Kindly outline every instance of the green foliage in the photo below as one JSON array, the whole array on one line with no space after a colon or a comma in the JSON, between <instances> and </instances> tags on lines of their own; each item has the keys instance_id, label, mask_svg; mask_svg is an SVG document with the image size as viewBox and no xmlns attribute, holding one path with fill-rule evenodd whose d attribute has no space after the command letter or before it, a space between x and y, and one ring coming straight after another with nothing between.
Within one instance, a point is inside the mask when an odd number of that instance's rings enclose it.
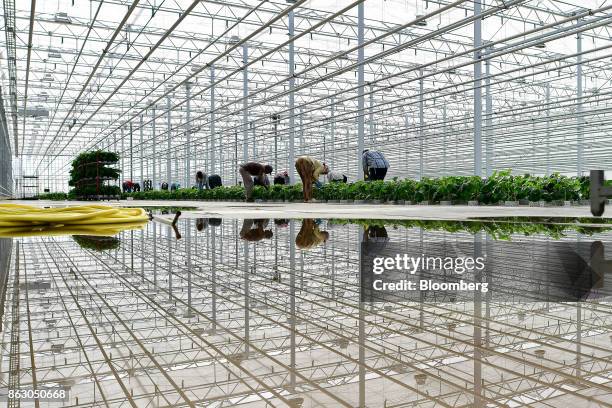
<instances>
[{"instance_id":1,"label":"green foliage","mask_svg":"<svg viewBox=\"0 0 612 408\"><path fill-rule=\"evenodd\" d=\"M119 161L119 157L117 153L99 150L96 151L80 153L72 162L73 167L77 167L81 165L97 162L103 162L107 164L111 164L115 163Z\"/></svg>"},{"instance_id":2,"label":"green foliage","mask_svg":"<svg viewBox=\"0 0 612 408\"><path fill-rule=\"evenodd\" d=\"M37 199L44 200L52 200L56 201L65 200L68 198L68 194L61 192L57 192L53 193L50 193L40 194Z\"/></svg>"},{"instance_id":3,"label":"green foliage","mask_svg":"<svg viewBox=\"0 0 612 408\"><path fill-rule=\"evenodd\" d=\"M313 191L317 200L369 200L419 202L427 201L436 203L442 201L466 202L476 200L483 204L495 204L506 201L526 200L533 201L547 201L566 200L573 201L588 199L589 179L563 176L558 174L542 177L528 175L514 176L508 171L500 171L485 179L475 176L450 176L438 178L424 178L419 181L409 179L371 182L359 181L350 184L340 183L328 183ZM179 199L216 200L244 199L244 189L239 186L231 186L199 191L194 189L181 189L175 192L165 191L153 191L125 194L136 199ZM302 187L300 183L292 186L282 185L272 185L269 189L259 186L254 186L253 195L255 199L271 200L302 201Z\"/></svg>"},{"instance_id":4,"label":"green foliage","mask_svg":"<svg viewBox=\"0 0 612 408\"><path fill-rule=\"evenodd\" d=\"M75 187L69 194L69 198L75 198L102 195L106 196L110 195L114 196L122 194L120 188L116 186L112 186L104 185L104 181L111 180L117 180L121 170L107 166L115 163L120 159L117 153L98 150L96 151L80 153L73 161L70 173L69 185ZM95 187L100 184L99 188Z\"/></svg>"}]
</instances>

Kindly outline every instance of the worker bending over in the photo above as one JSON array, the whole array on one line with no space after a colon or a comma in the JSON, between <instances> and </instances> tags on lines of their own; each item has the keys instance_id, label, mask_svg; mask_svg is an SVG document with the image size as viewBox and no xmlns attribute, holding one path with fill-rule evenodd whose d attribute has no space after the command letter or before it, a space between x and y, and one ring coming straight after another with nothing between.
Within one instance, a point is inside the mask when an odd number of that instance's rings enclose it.
<instances>
[{"instance_id":1,"label":"worker bending over","mask_svg":"<svg viewBox=\"0 0 612 408\"><path fill-rule=\"evenodd\" d=\"M263 181L266 174L271 174L273 170L272 166L268 165L264 165L256 162L249 162L240 165L239 172L243 180L243 184L245 188L245 194L246 202L253 202L252 194L253 190L254 182L253 177L257 177L258 179ZM264 186L267 188L269 186Z\"/></svg>"},{"instance_id":2,"label":"worker bending over","mask_svg":"<svg viewBox=\"0 0 612 408\"><path fill-rule=\"evenodd\" d=\"M381 152L367 149L364 149L362 155L362 162L364 177L364 179L368 181L379 180L384 180L388 169L390 166L387 160Z\"/></svg>"},{"instance_id":3,"label":"worker bending over","mask_svg":"<svg viewBox=\"0 0 612 408\"><path fill-rule=\"evenodd\" d=\"M304 202L312 201L313 193L312 187L313 183L319 183L318 178L322 175L328 174L329 170L328 165L308 156L303 156L296 159L295 167L302 181Z\"/></svg>"}]
</instances>

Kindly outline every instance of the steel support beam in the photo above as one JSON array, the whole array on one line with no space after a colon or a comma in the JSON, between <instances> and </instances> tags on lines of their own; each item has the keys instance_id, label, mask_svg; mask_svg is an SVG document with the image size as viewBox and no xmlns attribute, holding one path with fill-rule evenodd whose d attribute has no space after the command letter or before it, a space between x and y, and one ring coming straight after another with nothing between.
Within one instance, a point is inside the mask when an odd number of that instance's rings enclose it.
<instances>
[{"instance_id":1,"label":"steel support beam","mask_svg":"<svg viewBox=\"0 0 612 408\"><path fill-rule=\"evenodd\" d=\"M186 95L186 127L185 132L186 136L185 153L185 176L184 178L185 182L184 187L189 188L192 184L193 178L191 174L191 110L191 85L190 81L185 83Z\"/></svg>"},{"instance_id":2,"label":"steel support beam","mask_svg":"<svg viewBox=\"0 0 612 408\"><path fill-rule=\"evenodd\" d=\"M362 169L362 154L364 147L365 121L364 119L365 109L365 100L364 91L365 81L364 62L365 58L364 47L364 41L365 37L364 28L364 2L360 2L358 6L357 33L358 53L357 61L358 65L357 75L358 79L358 123L356 173L356 180L364 180L364 175Z\"/></svg>"},{"instance_id":3,"label":"steel support beam","mask_svg":"<svg viewBox=\"0 0 612 408\"><path fill-rule=\"evenodd\" d=\"M420 74L419 85L419 168L417 180L421 180L424 175L424 129L425 125L424 116L424 87L423 70L421 69L419 73Z\"/></svg>"},{"instance_id":4,"label":"steel support beam","mask_svg":"<svg viewBox=\"0 0 612 408\"><path fill-rule=\"evenodd\" d=\"M494 146L493 139L494 135L492 131L492 117L493 113L490 74L490 60L487 60L485 64L485 114L486 136L485 148L486 160L486 175L487 177L491 176L494 168Z\"/></svg>"},{"instance_id":5,"label":"steel support beam","mask_svg":"<svg viewBox=\"0 0 612 408\"><path fill-rule=\"evenodd\" d=\"M242 132L242 162L244 163L248 162L248 113L248 97L249 93L248 86L248 70L247 66L248 62L248 47L246 43L242 45L243 79L243 109Z\"/></svg>"},{"instance_id":6,"label":"steel support beam","mask_svg":"<svg viewBox=\"0 0 612 408\"><path fill-rule=\"evenodd\" d=\"M577 96L576 105L576 121L577 143L576 147L577 153L577 176L582 176L584 172L583 165L584 167L583 149L584 145L583 136L584 129L583 108L583 77L582 54L582 34L580 31L577 35L577 53L576 76L576 92Z\"/></svg>"},{"instance_id":7,"label":"steel support beam","mask_svg":"<svg viewBox=\"0 0 612 408\"><path fill-rule=\"evenodd\" d=\"M482 176L482 146L481 142L482 134L482 70L481 52L479 49L482 45L482 19L478 18L474 20L474 47L477 51L474 51L474 96L473 100L474 112L474 122L473 149L474 175L478 176ZM474 8L474 16L480 15L482 7L481 0L476 0L473 2Z\"/></svg>"},{"instance_id":8,"label":"steel support beam","mask_svg":"<svg viewBox=\"0 0 612 408\"><path fill-rule=\"evenodd\" d=\"M167 141L166 164L166 177L169 190L172 183L172 146L171 139L172 131L171 133L172 128L171 121L171 99L169 94L166 99L167 119Z\"/></svg>"},{"instance_id":9,"label":"steel support beam","mask_svg":"<svg viewBox=\"0 0 612 408\"><path fill-rule=\"evenodd\" d=\"M211 174L216 174L216 149L215 116L215 85L214 87L215 79L215 68L211 64L210 69L210 131L210 170Z\"/></svg>"},{"instance_id":10,"label":"steel support beam","mask_svg":"<svg viewBox=\"0 0 612 408\"><path fill-rule=\"evenodd\" d=\"M294 164L295 160L295 97L294 91L295 83L295 45L293 41L294 33L294 12L292 9L288 15L288 33L290 41L289 46L289 108L289 150L287 168L291 184L295 184L295 168ZM277 172L279 169L275 169Z\"/></svg>"}]
</instances>

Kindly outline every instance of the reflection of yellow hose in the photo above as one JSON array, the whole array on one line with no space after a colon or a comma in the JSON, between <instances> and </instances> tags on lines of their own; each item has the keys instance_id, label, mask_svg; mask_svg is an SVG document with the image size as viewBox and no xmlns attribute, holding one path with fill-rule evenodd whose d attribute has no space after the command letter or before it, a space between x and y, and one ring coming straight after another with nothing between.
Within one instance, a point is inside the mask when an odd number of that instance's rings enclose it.
<instances>
[{"instance_id":1,"label":"reflection of yellow hose","mask_svg":"<svg viewBox=\"0 0 612 408\"><path fill-rule=\"evenodd\" d=\"M98 205L80 206L61 208L42 208L30 206L13 204L0 204L0 227L44 227L96 225L109 224L142 223L148 221L148 214L141 208L120 208Z\"/></svg>"},{"instance_id":2,"label":"reflection of yellow hose","mask_svg":"<svg viewBox=\"0 0 612 408\"><path fill-rule=\"evenodd\" d=\"M91 225L45 226L11 227L0 227L0 238L13 238L22 237L45 236L79 235L96 236L113 236L124 230L142 229L146 224L146 222L130 222L132 223L114 224Z\"/></svg>"}]
</instances>

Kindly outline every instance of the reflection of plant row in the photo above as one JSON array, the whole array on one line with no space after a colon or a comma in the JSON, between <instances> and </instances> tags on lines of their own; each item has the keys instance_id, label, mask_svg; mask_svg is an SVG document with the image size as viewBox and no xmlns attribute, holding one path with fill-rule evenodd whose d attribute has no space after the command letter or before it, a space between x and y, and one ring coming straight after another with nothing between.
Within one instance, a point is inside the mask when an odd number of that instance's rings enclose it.
<instances>
[{"instance_id":1,"label":"reflection of plant row","mask_svg":"<svg viewBox=\"0 0 612 408\"><path fill-rule=\"evenodd\" d=\"M589 198L589 181L586 177L572 178L556 174L546 177L539 177L527 175L514 176L507 172L499 172L485 179L472 176L452 176L435 179L425 178L419 181L407 179L403 180L344 183L328 183L319 189L315 189L315 198L322 200L366 200L424 202L455 201L464 202L476 200L484 204L494 204L505 201L527 200L532 201L551 201L562 200L575 201ZM138 199L219 199L223 200L244 198L244 191L242 187L232 186L199 191L194 189L182 189L174 192L168 191L153 191L133 193L128 195ZM253 196L257 199L297 201L302 200L302 189L300 183L292 186L274 185L267 190L256 185Z\"/></svg>"},{"instance_id":2,"label":"reflection of plant row","mask_svg":"<svg viewBox=\"0 0 612 408\"><path fill-rule=\"evenodd\" d=\"M465 232L473 234L483 231L487 233L496 240L510 240L512 235L519 234L526 236L541 234L557 239L564 237L566 231L574 231L584 235L589 235L612 230L612 226L603 228L597 227L587 227L576 225L566 225L547 223L516 222L472 221L434 220L387 220L365 219L331 219L330 223L341 225L354 224L364 226L377 226L381 227L385 226L411 228L422 228L425 230L440 230L453 233L461 232Z\"/></svg>"},{"instance_id":3,"label":"reflection of plant row","mask_svg":"<svg viewBox=\"0 0 612 408\"><path fill-rule=\"evenodd\" d=\"M111 237L101 237L81 235L73 235L74 240L81 248L85 249L89 249L97 251L101 251L112 250L119 248L120 242L119 238Z\"/></svg>"}]
</instances>

